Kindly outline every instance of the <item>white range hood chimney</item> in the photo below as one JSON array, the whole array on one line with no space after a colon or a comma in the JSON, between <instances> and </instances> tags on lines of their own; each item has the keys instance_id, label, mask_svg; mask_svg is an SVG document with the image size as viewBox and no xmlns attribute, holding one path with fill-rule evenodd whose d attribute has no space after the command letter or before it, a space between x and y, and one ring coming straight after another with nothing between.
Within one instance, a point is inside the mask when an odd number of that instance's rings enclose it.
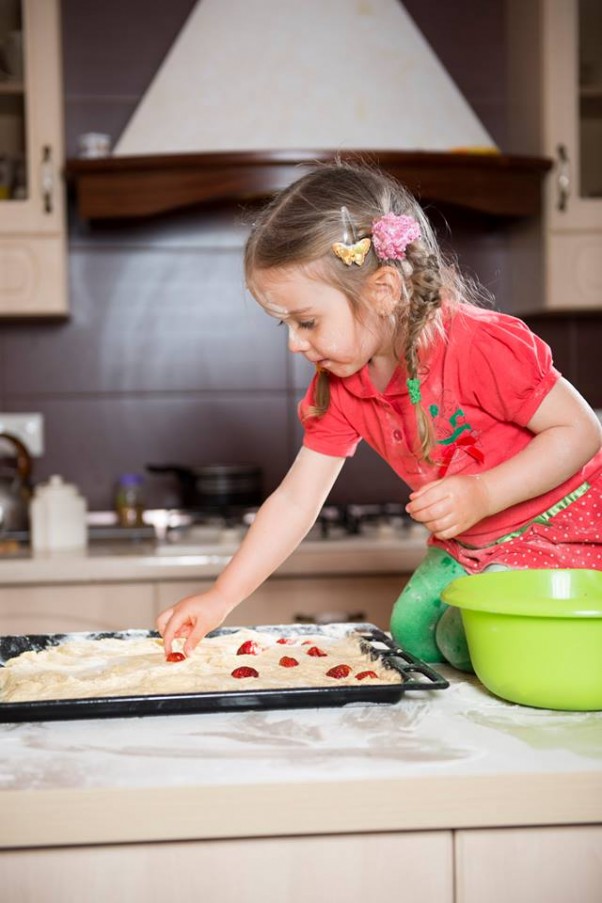
<instances>
[{"instance_id":1,"label":"white range hood chimney","mask_svg":"<svg viewBox=\"0 0 602 903\"><path fill-rule=\"evenodd\" d=\"M458 148L495 148L494 143L400 2L393 0L199 0L113 150L115 157L310 148L448 151Z\"/></svg>"}]
</instances>

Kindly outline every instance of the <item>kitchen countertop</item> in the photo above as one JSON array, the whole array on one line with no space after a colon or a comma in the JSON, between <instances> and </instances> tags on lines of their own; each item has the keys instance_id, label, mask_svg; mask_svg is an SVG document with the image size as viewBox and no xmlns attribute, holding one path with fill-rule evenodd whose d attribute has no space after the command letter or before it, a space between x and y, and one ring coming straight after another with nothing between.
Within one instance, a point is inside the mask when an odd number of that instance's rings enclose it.
<instances>
[{"instance_id":1,"label":"kitchen countertop","mask_svg":"<svg viewBox=\"0 0 602 903\"><path fill-rule=\"evenodd\" d=\"M65 583L214 578L221 572L237 548L238 542L206 544L134 542L120 541L94 541L85 550L41 553L34 554L27 550L0 559L0 585ZM426 531L409 531L400 537L378 538L351 536L342 538L305 540L277 571L276 576L311 576L345 574L380 574L412 572L426 554Z\"/></svg>"},{"instance_id":2,"label":"kitchen countertop","mask_svg":"<svg viewBox=\"0 0 602 903\"><path fill-rule=\"evenodd\" d=\"M476 679L439 665L451 688L408 693L395 705L361 705L329 709L263 711L0 725L3 756L0 765L0 846L6 848L189 839L437 829L518 825L588 824L602 821L602 712L582 713L551 712L506 703L487 693Z\"/></svg>"}]
</instances>

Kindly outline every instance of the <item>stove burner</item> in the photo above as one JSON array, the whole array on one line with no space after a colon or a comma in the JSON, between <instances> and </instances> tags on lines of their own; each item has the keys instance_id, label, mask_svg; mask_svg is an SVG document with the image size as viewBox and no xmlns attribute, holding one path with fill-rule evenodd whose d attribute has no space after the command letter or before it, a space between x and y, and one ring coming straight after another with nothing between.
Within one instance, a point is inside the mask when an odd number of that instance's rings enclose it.
<instances>
[{"instance_id":1,"label":"stove burner","mask_svg":"<svg viewBox=\"0 0 602 903\"><path fill-rule=\"evenodd\" d=\"M388 529L392 532L397 527L408 526L411 522L403 503L376 503L360 504L351 503L339 505L328 505L324 506L318 518L320 533L323 538L330 538L333 528L342 528L347 535L360 535L366 527L373 526Z\"/></svg>"},{"instance_id":2,"label":"stove burner","mask_svg":"<svg viewBox=\"0 0 602 903\"><path fill-rule=\"evenodd\" d=\"M144 526L130 536L127 529L117 525L115 512L88 512L88 526L91 539L110 539L115 538L139 540L152 538L159 542L179 542L193 535L199 540L206 533L208 542L214 534L221 542L240 540L246 530L253 522L258 509L250 508L224 514L210 514L205 510L175 509L150 509L144 512ZM397 537L412 527L418 527L406 513L404 503L388 502L367 504L328 504L323 507L308 538L334 539L342 537L363 536L384 539Z\"/></svg>"}]
</instances>

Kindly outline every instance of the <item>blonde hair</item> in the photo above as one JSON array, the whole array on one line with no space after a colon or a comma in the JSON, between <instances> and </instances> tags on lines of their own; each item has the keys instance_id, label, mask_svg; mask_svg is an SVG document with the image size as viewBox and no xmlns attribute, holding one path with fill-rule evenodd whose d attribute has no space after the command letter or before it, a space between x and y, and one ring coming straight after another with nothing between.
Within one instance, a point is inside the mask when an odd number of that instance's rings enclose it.
<instances>
[{"instance_id":1,"label":"blonde hair","mask_svg":"<svg viewBox=\"0 0 602 903\"><path fill-rule=\"evenodd\" d=\"M255 221L245 247L244 264L247 283L252 291L254 274L258 271L321 262L324 279L346 295L356 316L360 316L364 284L381 265L393 266L400 272L404 303L396 305L394 342L400 362L404 362L409 379L419 379L421 353L441 328L443 299L447 306L480 301L484 294L473 284L461 277L456 266L444 259L427 217L415 199L395 180L376 168L362 164L338 161L318 166L275 196ZM420 225L421 238L408 244L404 261L381 261L371 247L362 266L347 266L332 253L332 243L343 240L342 207L346 207L358 239L371 236L373 221L389 213L412 216ZM419 401L415 405L419 442L418 456L429 461L434 442L430 420ZM318 376L313 406L307 416L322 416L330 405L329 374L322 370Z\"/></svg>"}]
</instances>

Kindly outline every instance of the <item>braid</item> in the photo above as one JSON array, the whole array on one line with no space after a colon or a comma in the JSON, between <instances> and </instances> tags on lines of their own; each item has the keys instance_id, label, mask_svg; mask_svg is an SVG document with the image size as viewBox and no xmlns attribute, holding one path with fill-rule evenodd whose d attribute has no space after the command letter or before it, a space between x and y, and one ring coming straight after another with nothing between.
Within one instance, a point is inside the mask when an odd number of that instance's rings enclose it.
<instances>
[{"instance_id":1,"label":"braid","mask_svg":"<svg viewBox=\"0 0 602 903\"><path fill-rule=\"evenodd\" d=\"M434 254L430 253L420 240L409 245L406 252L406 269L408 276L406 284L409 290L409 302L405 310L403 329L404 340L403 355L409 380L418 378L419 362L419 348L423 345L428 333L428 328L435 319L442 302L441 292L442 286L442 278L439 262ZM431 423L420 401L415 405L420 457L432 464L430 453L434 442Z\"/></svg>"},{"instance_id":2,"label":"braid","mask_svg":"<svg viewBox=\"0 0 602 903\"><path fill-rule=\"evenodd\" d=\"M328 374L326 370L320 369L318 373L314 398L314 404L305 412L305 417L319 417L327 412L330 402L330 384Z\"/></svg>"}]
</instances>

